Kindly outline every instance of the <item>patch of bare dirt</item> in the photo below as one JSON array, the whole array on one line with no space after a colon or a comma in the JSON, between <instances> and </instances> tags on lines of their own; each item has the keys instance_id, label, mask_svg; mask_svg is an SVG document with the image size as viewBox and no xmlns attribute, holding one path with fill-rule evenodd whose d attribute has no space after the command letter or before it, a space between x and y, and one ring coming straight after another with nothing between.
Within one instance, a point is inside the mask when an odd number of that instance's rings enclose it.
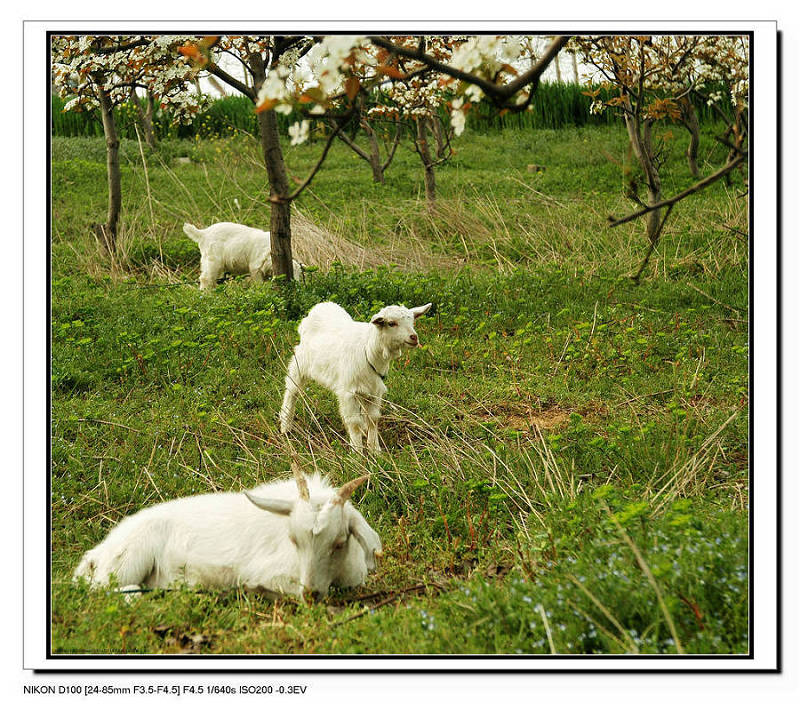
<instances>
[{"instance_id":1,"label":"patch of bare dirt","mask_svg":"<svg viewBox=\"0 0 800 711\"><path fill-rule=\"evenodd\" d=\"M481 405L480 410L472 413L478 420L486 422L494 422L505 428L523 432L530 431L537 428L541 430L551 430L558 429L569 420L570 415L574 412L583 416L602 414L606 408L602 406L591 406L572 409L565 409L558 406L539 408L527 404L506 402L487 405Z\"/></svg>"},{"instance_id":2,"label":"patch of bare dirt","mask_svg":"<svg viewBox=\"0 0 800 711\"><path fill-rule=\"evenodd\" d=\"M160 625L153 628L153 632L164 640L164 644L168 647L171 653L204 653L211 647L212 641L211 637L207 635L185 630L176 630L168 625Z\"/></svg>"}]
</instances>

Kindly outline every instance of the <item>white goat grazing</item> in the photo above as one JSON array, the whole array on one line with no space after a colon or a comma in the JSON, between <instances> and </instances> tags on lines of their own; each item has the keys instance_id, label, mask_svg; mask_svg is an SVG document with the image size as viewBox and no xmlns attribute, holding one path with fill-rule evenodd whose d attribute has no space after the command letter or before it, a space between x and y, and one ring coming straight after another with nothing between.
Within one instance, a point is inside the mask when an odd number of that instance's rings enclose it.
<instances>
[{"instance_id":1,"label":"white goat grazing","mask_svg":"<svg viewBox=\"0 0 800 711\"><path fill-rule=\"evenodd\" d=\"M300 340L289 363L284 398L280 413L280 429L285 433L291 429L297 396L310 379L334 392L338 399L341 416L349 436L351 446L358 452L362 451L363 437L366 433L368 450L380 451L377 430L382 401L387 389L384 383L391 361L399 357L405 348L417 348L419 341L414 326L415 319L428 312L431 304L408 309L401 305L386 306L373 316L370 323L354 321L344 309L331 301L314 305L298 327Z\"/></svg>"},{"instance_id":2,"label":"white goat grazing","mask_svg":"<svg viewBox=\"0 0 800 711\"><path fill-rule=\"evenodd\" d=\"M308 592L324 594L331 584L348 588L362 584L382 551L379 537L348 499L356 488L369 477L362 476L334 490L318 472L308 478L293 464L295 478L262 485L248 492L211 493L168 501L141 510L119 522L99 545L85 553L73 577L87 579L94 585L108 585L112 578L121 589L132 590L139 586L166 587L176 582L217 587L242 586L298 595Z\"/></svg>"},{"instance_id":3,"label":"white goat grazing","mask_svg":"<svg viewBox=\"0 0 800 711\"><path fill-rule=\"evenodd\" d=\"M249 274L253 281L259 283L273 274L271 255L270 233L244 225L228 222L219 222L201 230L189 223L183 224L183 230L188 237L198 244L201 254L200 289L212 289L226 272L233 275ZM293 278L300 279L302 275L302 265L293 259Z\"/></svg>"}]
</instances>

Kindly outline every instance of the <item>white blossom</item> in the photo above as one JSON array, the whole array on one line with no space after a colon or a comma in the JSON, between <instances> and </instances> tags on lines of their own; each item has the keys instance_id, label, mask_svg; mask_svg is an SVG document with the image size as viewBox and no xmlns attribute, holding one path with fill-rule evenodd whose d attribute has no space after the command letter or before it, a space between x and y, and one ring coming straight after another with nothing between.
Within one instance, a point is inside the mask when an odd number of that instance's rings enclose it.
<instances>
[{"instance_id":1,"label":"white blossom","mask_svg":"<svg viewBox=\"0 0 800 711\"><path fill-rule=\"evenodd\" d=\"M291 125L288 130L291 141L291 145L299 145L303 143L308 139L310 130L310 122L307 120L303 120L302 122L298 122Z\"/></svg>"},{"instance_id":2,"label":"white blossom","mask_svg":"<svg viewBox=\"0 0 800 711\"><path fill-rule=\"evenodd\" d=\"M460 98L455 98L451 103L451 125L456 136L461 136L465 128L466 116L463 109L463 100Z\"/></svg>"}]
</instances>

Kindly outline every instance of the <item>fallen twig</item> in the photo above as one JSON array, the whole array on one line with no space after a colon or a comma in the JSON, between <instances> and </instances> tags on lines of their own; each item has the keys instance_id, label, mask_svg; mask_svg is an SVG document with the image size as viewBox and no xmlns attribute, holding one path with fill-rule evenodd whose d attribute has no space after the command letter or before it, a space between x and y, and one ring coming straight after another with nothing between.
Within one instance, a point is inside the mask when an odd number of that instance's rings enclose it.
<instances>
[{"instance_id":1,"label":"fallen twig","mask_svg":"<svg viewBox=\"0 0 800 711\"><path fill-rule=\"evenodd\" d=\"M621 402L616 404L616 408L633 402L641 399L646 398L654 397L660 395L668 394L674 391L674 387L666 390L662 391L644 394L633 397Z\"/></svg>"},{"instance_id":2,"label":"fallen twig","mask_svg":"<svg viewBox=\"0 0 800 711\"><path fill-rule=\"evenodd\" d=\"M689 286L693 289L713 302L738 314L741 314L742 310L731 306L720 301L716 299L707 293L690 283Z\"/></svg>"},{"instance_id":3,"label":"fallen twig","mask_svg":"<svg viewBox=\"0 0 800 711\"><path fill-rule=\"evenodd\" d=\"M514 176L507 176L511 179L527 188L532 192L546 201L551 202L556 205L562 208L566 208L567 206L555 199L535 189L534 188L518 178Z\"/></svg>"},{"instance_id":4,"label":"fallen twig","mask_svg":"<svg viewBox=\"0 0 800 711\"><path fill-rule=\"evenodd\" d=\"M80 418L76 421L81 422L91 422L104 424L119 427L142 434L142 431L124 424L98 419L92 418Z\"/></svg>"},{"instance_id":5,"label":"fallen twig","mask_svg":"<svg viewBox=\"0 0 800 711\"><path fill-rule=\"evenodd\" d=\"M441 584L432 582L422 583L394 592L386 598L371 606L367 606L362 610L355 614L342 620L338 620L331 623L330 627L336 627L354 620L372 612L390 603L401 599L403 595L413 592L416 593L425 590L429 587L434 587L440 592L446 591L446 587ZM355 599L369 599L385 593L386 591L369 594Z\"/></svg>"}]
</instances>

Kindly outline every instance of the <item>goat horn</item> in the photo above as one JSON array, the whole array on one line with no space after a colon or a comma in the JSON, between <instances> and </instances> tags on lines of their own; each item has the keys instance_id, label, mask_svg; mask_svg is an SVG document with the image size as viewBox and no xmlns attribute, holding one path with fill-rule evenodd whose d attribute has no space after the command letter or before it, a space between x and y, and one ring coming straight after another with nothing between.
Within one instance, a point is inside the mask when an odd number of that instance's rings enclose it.
<instances>
[{"instance_id":1,"label":"goat horn","mask_svg":"<svg viewBox=\"0 0 800 711\"><path fill-rule=\"evenodd\" d=\"M302 500L309 501L310 496L306 479L296 459L292 458L291 464L291 468L295 478L299 492L300 497Z\"/></svg>"},{"instance_id":2,"label":"goat horn","mask_svg":"<svg viewBox=\"0 0 800 711\"><path fill-rule=\"evenodd\" d=\"M340 487L337 492L336 497L337 501L344 502L348 500L357 487L364 483L371 477L367 474L350 481Z\"/></svg>"}]
</instances>

